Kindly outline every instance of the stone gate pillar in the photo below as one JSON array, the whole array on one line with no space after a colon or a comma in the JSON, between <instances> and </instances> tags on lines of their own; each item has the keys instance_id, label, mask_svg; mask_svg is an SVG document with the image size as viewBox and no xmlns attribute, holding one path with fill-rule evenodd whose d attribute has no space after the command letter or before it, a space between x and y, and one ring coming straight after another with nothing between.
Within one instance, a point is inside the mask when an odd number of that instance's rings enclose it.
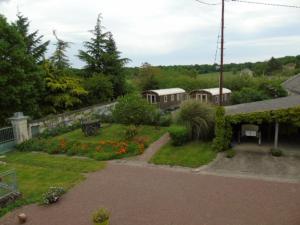
<instances>
[{"instance_id":1,"label":"stone gate pillar","mask_svg":"<svg viewBox=\"0 0 300 225\"><path fill-rule=\"evenodd\" d=\"M14 135L17 144L19 144L29 139L29 135L27 123L29 117L28 116L24 116L22 112L16 112L13 117L9 118L12 124Z\"/></svg>"}]
</instances>

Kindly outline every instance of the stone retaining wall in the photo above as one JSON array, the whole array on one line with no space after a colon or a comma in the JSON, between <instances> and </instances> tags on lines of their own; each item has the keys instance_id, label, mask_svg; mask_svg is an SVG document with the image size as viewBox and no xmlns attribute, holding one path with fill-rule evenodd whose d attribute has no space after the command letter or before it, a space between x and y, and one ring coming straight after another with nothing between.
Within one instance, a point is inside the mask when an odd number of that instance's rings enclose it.
<instances>
[{"instance_id":1,"label":"stone retaining wall","mask_svg":"<svg viewBox=\"0 0 300 225\"><path fill-rule=\"evenodd\" d=\"M50 115L44 118L38 120L30 121L29 120L28 127L29 135L30 137L34 136L39 133L43 132L46 129L51 129L62 125L69 126L79 122L83 120L89 119L96 115L100 116L101 115L106 115L110 114L116 103L114 101L113 103L109 103L105 104L95 105L77 110L68 112L62 114L54 115Z\"/></svg>"}]
</instances>

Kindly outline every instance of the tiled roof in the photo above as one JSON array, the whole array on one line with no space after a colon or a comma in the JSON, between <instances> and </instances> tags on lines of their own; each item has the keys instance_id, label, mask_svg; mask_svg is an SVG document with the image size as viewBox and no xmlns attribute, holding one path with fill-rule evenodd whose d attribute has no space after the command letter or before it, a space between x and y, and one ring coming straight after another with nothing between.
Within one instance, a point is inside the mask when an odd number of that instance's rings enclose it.
<instances>
[{"instance_id":1,"label":"tiled roof","mask_svg":"<svg viewBox=\"0 0 300 225\"><path fill-rule=\"evenodd\" d=\"M272 111L281 109L285 109L297 107L300 107L300 95L294 95L292 96L291 96L280 98L262 101L247 103L237 105L227 106L225 108L226 114L229 115L241 114L248 113L257 112Z\"/></svg>"},{"instance_id":2,"label":"tiled roof","mask_svg":"<svg viewBox=\"0 0 300 225\"><path fill-rule=\"evenodd\" d=\"M295 94L299 94L300 96L300 74L299 74L295 76L294 76L283 83L282 85L286 90Z\"/></svg>"},{"instance_id":3,"label":"tiled roof","mask_svg":"<svg viewBox=\"0 0 300 225\"><path fill-rule=\"evenodd\" d=\"M155 93L159 95L160 96L165 95L176 94L185 93L185 90L180 88L172 88L168 89L164 89L152 90L148 90Z\"/></svg>"},{"instance_id":4,"label":"tiled roof","mask_svg":"<svg viewBox=\"0 0 300 225\"><path fill-rule=\"evenodd\" d=\"M220 89L218 88L211 88L207 89L199 89L210 93L213 95L219 95ZM231 90L227 89L228 88L223 88L222 91L223 94L227 94L231 93Z\"/></svg>"}]
</instances>

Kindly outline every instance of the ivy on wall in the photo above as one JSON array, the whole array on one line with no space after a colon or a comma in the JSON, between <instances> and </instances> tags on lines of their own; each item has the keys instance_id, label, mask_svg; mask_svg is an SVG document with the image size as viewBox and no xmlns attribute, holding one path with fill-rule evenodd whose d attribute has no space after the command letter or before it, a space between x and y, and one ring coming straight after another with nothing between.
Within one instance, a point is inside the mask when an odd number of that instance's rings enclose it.
<instances>
[{"instance_id":1,"label":"ivy on wall","mask_svg":"<svg viewBox=\"0 0 300 225\"><path fill-rule=\"evenodd\" d=\"M300 107L296 107L292 108L261 112L247 113L232 115L226 115L224 107L219 107L216 112L215 133L215 137L213 145L215 150L220 151L225 151L230 147L230 143L232 138L232 125L235 124L246 123L250 123L261 124L265 122L270 123L278 122L281 123L289 123L294 125L300 127Z\"/></svg>"}]
</instances>

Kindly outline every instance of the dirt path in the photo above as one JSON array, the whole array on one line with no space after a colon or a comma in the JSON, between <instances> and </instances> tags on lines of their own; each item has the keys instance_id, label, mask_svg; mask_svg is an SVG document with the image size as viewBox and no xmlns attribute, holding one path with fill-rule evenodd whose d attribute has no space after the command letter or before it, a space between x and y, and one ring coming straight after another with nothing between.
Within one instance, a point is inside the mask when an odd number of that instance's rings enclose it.
<instances>
[{"instance_id":1,"label":"dirt path","mask_svg":"<svg viewBox=\"0 0 300 225\"><path fill-rule=\"evenodd\" d=\"M137 157L136 160L139 161L148 162L152 157L160 148L166 144L167 144L170 139L170 137L168 133L166 133L159 139L150 145L143 154Z\"/></svg>"},{"instance_id":2,"label":"dirt path","mask_svg":"<svg viewBox=\"0 0 300 225\"><path fill-rule=\"evenodd\" d=\"M300 225L300 184L282 183L248 179L242 179L196 174L183 171L174 171L153 167L138 167L126 165L109 164L107 169L89 175L86 181L78 185L65 195L59 203L50 207L44 207L33 205L24 207L6 216L0 221L1 225L17 225L15 214L19 212L25 212L29 219L26 225L91 225L91 213L102 205L111 211L111 225L233 225Z\"/></svg>"}]
</instances>

